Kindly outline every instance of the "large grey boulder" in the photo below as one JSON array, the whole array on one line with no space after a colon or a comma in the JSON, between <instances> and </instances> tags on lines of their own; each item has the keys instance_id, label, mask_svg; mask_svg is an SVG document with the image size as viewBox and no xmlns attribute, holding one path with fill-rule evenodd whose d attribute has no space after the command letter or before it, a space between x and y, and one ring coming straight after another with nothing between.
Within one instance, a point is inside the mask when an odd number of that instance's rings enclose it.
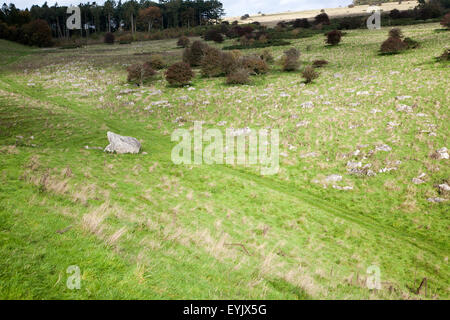
<instances>
[{"instance_id":1,"label":"large grey boulder","mask_svg":"<svg viewBox=\"0 0 450 320\"><path fill-rule=\"evenodd\" d=\"M111 153L115 152L119 154L131 153L134 154L139 153L141 146L140 142L136 138L124 136L119 135L112 132L107 132L107 136L110 144L103 150L106 152L111 152Z\"/></svg>"}]
</instances>

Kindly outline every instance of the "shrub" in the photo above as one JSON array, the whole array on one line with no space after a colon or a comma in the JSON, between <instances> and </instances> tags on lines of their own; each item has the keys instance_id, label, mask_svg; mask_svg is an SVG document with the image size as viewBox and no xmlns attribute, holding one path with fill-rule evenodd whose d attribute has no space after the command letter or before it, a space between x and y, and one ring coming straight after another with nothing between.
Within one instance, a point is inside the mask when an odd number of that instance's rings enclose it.
<instances>
[{"instance_id":1,"label":"shrub","mask_svg":"<svg viewBox=\"0 0 450 320\"><path fill-rule=\"evenodd\" d=\"M284 55L281 62L282 64L282 70L285 71L294 71L298 69L300 63L299 62L300 52L298 49L294 48L290 48L284 52Z\"/></svg>"},{"instance_id":2,"label":"shrub","mask_svg":"<svg viewBox=\"0 0 450 320\"><path fill-rule=\"evenodd\" d=\"M219 30L214 29L210 29L205 33L204 38L204 40L207 41L213 41L219 43L223 42L224 40L223 36L222 35Z\"/></svg>"},{"instance_id":3,"label":"shrub","mask_svg":"<svg viewBox=\"0 0 450 320\"><path fill-rule=\"evenodd\" d=\"M128 74L127 81L142 85L143 85L143 83L151 79L156 73L156 71L147 63L143 63L145 64L134 64L128 67L127 70Z\"/></svg>"},{"instance_id":4,"label":"shrub","mask_svg":"<svg viewBox=\"0 0 450 320\"><path fill-rule=\"evenodd\" d=\"M348 30L351 29L355 29L362 28L365 24L365 19L364 19L360 17L346 17L339 19L338 28L339 29L344 29Z\"/></svg>"},{"instance_id":5,"label":"shrub","mask_svg":"<svg viewBox=\"0 0 450 320\"><path fill-rule=\"evenodd\" d=\"M330 24L329 16L325 13L323 12L315 17L315 24L319 24L328 25Z\"/></svg>"},{"instance_id":6,"label":"shrub","mask_svg":"<svg viewBox=\"0 0 450 320\"><path fill-rule=\"evenodd\" d=\"M182 36L178 39L177 46L185 48L189 46L190 42L189 38L185 36Z\"/></svg>"},{"instance_id":7,"label":"shrub","mask_svg":"<svg viewBox=\"0 0 450 320\"><path fill-rule=\"evenodd\" d=\"M123 35L118 38L119 44L128 44L132 43L133 39L133 38L131 34L125 34Z\"/></svg>"},{"instance_id":8,"label":"shrub","mask_svg":"<svg viewBox=\"0 0 450 320\"><path fill-rule=\"evenodd\" d=\"M327 38L326 41L327 44L332 45L336 45L340 43L342 35L342 32L338 30L334 30L325 34Z\"/></svg>"},{"instance_id":9,"label":"shrub","mask_svg":"<svg viewBox=\"0 0 450 320\"><path fill-rule=\"evenodd\" d=\"M246 15L241 16L241 20L245 20L249 18L250 17L249 14L244 14Z\"/></svg>"},{"instance_id":10,"label":"shrub","mask_svg":"<svg viewBox=\"0 0 450 320\"><path fill-rule=\"evenodd\" d=\"M274 62L274 58L270 51L267 49L266 49L260 54L260 58L264 60L267 63L272 63Z\"/></svg>"},{"instance_id":11,"label":"shrub","mask_svg":"<svg viewBox=\"0 0 450 320\"><path fill-rule=\"evenodd\" d=\"M440 61L450 61L450 49L445 49L443 53L438 59Z\"/></svg>"},{"instance_id":12,"label":"shrub","mask_svg":"<svg viewBox=\"0 0 450 320\"><path fill-rule=\"evenodd\" d=\"M222 55L220 50L216 48L210 47L208 47L205 51L202 59L201 66L201 71L202 75L208 77L213 77L218 76L223 73L222 72Z\"/></svg>"},{"instance_id":13,"label":"shrub","mask_svg":"<svg viewBox=\"0 0 450 320\"><path fill-rule=\"evenodd\" d=\"M114 44L115 38L114 34L109 32L105 34L104 39L104 43L109 44Z\"/></svg>"},{"instance_id":14,"label":"shrub","mask_svg":"<svg viewBox=\"0 0 450 320\"><path fill-rule=\"evenodd\" d=\"M389 37L399 38L399 39L403 38L403 33L401 29L399 28L394 28L389 31Z\"/></svg>"},{"instance_id":15,"label":"shrub","mask_svg":"<svg viewBox=\"0 0 450 320\"><path fill-rule=\"evenodd\" d=\"M328 64L328 61L324 60L315 60L313 63L313 67L318 68L322 67Z\"/></svg>"},{"instance_id":16,"label":"shrub","mask_svg":"<svg viewBox=\"0 0 450 320\"><path fill-rule=\"evenodd\" d=\"M393 19L397 19L401 18L401 13L398 9L394 9L390 11L389 16L389 17Z\"/></svg>"},{"instance_id":17,"label":"shrub","mask_svg":"<svg viewBox=\"0 0 450 320\"><path fill-rule=\"evenodd\" d=\"M247 69L251 74L264 74L268 72L269 68L266 62L259 57L260 56L252 55L247 55L249 56L244 56L240 58L240 60L239 65L243 68Z\"/></svg>"},{"instance_id":18,"label":"shrub","mask_svg":"<svg viewBox=\"0 0 450 320\"><path fill-rule=\"evenodd\" d=\"M387 54L399 53L407 48L407 46L400 38L396 37L390 37L385 41L383 42L380 49L382 53Z\"/></svg>"},{"instance_id":19,"label":"shrub","mask_svg":"<svg viewBox=\"0 0 450 320\"><path fill-rule=\"evenodd\" d=\"M406 45L408 50L409 49L415 49L420 47L420 44L416 41L408 37L403 40L403 41Z\"/></svg>"},{"instance_id":20,"label":"shrub","mask_svg":"<svg viewBox=\"0 0 450 320\"><path fill-rule=\"evenodd\" d=\"M188 63L192 66L199 66L201 63L204 53L205 50L208 46L204 43L200 41L196 40L198 41L194 41L190 48L185 48L184 52L183 53L183 62Z\"/></svg>"},{"instance_id":21,"label":"shrub","mask_svg":"<svg viewBox=\"0 0 450 320\"><path fill-rule=\"evenodd\" d=\"M293 24L293 27L296 28L310 28L311 25L310 24L308 20L309 19L303 18L305 19L296 19Z\"/></svg>"},{"instance_id":22,"label":"shrub","mask_svg":"<svg viewBox=\"0 0 450 320\"><path fill-rule=\"evenodd\" d=\"M246 84L250 82L248 70L244 68L240 68L235 70L227 76L227 81L226 79L227 84Z\"/></svg>"},{"instance_id":23,"label":"shrub","mask_svg":"<svg viewBox=\"0 0 450 320\"><path fill-rule=\"evenodd\" d=\"M170 85L182 86L183 85L189 84L191 80L194 76L194 73L191 68L189 64L184 62L179 62L170 66L167 70L165 74L166 79Z\"/></svg>"},{"instance_id":24,"label":"shrub","mask_svg":"<svg viewBox=\"0 0 450 320\"><path fill-rule=\"evenodd\" d=\"M447 28L450 29L450 13L447 13L443 18L441 22L440 23L442 26Z\"/></svg>"},{"instance_id":25,"label":"shrub","mask_svg":"<svg viewBox=\"0 0 450 320\"><path fill-rule=\"evenodd\" d=\"M165 67L165 63L163 58L162 55L158 54L154 54L152 55L151 55L148 62L147 63L154 69L155 69L159 70L164 68Z\"/></svg>"},{"instance_id":26,"label":"shrub","mask_svg":"<svg viewBox=\"0 0 450 320\"><path fill-rule=\"evenodd\" d=\"M222 52L221 55L221 68L223 73L227 75L231 74L237 67L237 63L238 59L240 56L235 55L232 50L232 52Z\"/></svg>"},{"instance_id":27,"label":"shrub","mask_svg":"<svg viewBox=\"0 0 450 320\"><path fill-rule=\"evenodd\" d=\"M305 79L305 83L311 83L313 80L318 78L319 76L319 75L314 69L312 66L307 66L302 73L303 78Z\"/></svg>"},{"instance_id":28,"label":"shrub","mask_svg":"<svg viewBox=\"0 0 450 320\"><path fill-rule=\"evenodd\" d=\"M9 28L7 24L6 23L0 22L0 39L8 39L9 37Z\"/></svg>"},{"instance_id":29,"label":"shrub","mask_svg":"<svg viewBox=\"0 0 450 320\"><path fill-rule=\"evenodd\" d=\"M52 35L51 28L45 20L38 19L24 25L20 33L22 37L21 42L28 45L43 47L47 47L52 45ZM16 37L17 40L17 34Z\"/></svg>"}]
</instances>

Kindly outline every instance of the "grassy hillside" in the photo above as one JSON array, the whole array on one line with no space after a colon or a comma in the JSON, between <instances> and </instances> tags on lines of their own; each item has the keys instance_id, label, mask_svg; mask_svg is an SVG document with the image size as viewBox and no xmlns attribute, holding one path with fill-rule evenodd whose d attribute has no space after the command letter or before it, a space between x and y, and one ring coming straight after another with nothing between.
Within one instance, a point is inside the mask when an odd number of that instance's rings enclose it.
<instances>
[{"instance_id":1,"label":"grassy hillside","mask_svg":"<svg viewBox=\"0 0 450 320\"><path fill-rule=\"evenodd\" d=\"M1 41L0 106L0 298L7 298L226 299L310 299L449 298L449 202L431 203L428 198L443 197L436 186L450 180L449 160L437 160L429 156L441 147L449 147L449 64L434 62L450 39L449 32L436 32L437 23L403 28L405 35L421 42L421 48L398 55L379 56L377 51L388 30L348 32L340 46L325 49L323 35L292 41L302 52L303 65L320 58L330 61L314 84L303 85L300 72L283 73L276 63L265 77L253 77L251 86L225 86L223 78L208 79L197 76L190 88L169 88L161 77L151 86L137 88L126 83L125 65L135 61L145 61L151 52L163 52L167 62L179 61L182 51L175 46L176 39L112 46L100 45L70 50L37 50ZM195 120L204 121L204 128L273 128L280 129L281 169L278 175L262 177L257 166L200 165L178 166L172 163L170 133L178 127L192 128ZM142 143L144 153L137 155L110 155L96 148L107 146L106 131L137 137ZM380 267L383 290L374 291L366 288L367 268L373 265ZM66 288L68 266L78 265L82 276L80 291ZM349 175L347 162L358 161L371 166L375 176ZM428 279L427 295L414 293L424 277ZM328 183L325 177L334 174L342 175L342 182ZM413 184L412 179L424 173L424 184ZM287 47L270 48L277 58ZM401 105L412 106L412 112L402 112ZM305 109L301 104L311 101L314 107ZM390 151L379 150L386 144Z\"/></svg>"}]
</instances>

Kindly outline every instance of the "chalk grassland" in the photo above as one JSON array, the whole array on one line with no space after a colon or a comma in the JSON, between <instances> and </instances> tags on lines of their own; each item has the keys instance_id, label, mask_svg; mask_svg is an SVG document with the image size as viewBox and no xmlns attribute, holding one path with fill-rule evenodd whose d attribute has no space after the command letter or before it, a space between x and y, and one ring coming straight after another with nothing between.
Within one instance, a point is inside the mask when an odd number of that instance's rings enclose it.
<instances>
[{"instance_id":1,"label":"chalk grassland","mask_svg":"<svg viewBox=\"0 0 450 320\"><path fill-rule=\"evenodd\" d=\"M242 23L249 23L257 21L264 25L272 27L281 21L287 21L305 18L311 19L322 12L320 8L316 10L309 10L293 12L288 12L269 14L264 14L251 15L248 19L240 21L240 17L227 17L223 20L229 21L230 23L236 20ZM355 6L352 8L345 7L337 8L324 8L326 13L331 17L335 18L339 17L363 15L367 14L368 5L362 5L360 6ZM402 10L408 10L413 9L418 5L418 1L402 1L401 5L399 2L382 3L381 8L383 12L388 12L394 9Z\"/></svg>"},{"instance_id":2,"label":"chalk grassland","mask_svg":"<svg viewBox=\"0 0 450 320\"><path fill-rule=\"evenodd\" d=\"M58 298L213 299L312 299L449 299L449 202L430 203L427 198L450 198L439 192L437 185L450 182L450 161L430 157L438 148L449 147L449 65L434 61L449 41L449 32L436 32L438 23L405 27L404 34L421 42L421 48L398 55L379 56L377 50L388 31L350 30L339 46L325 49L323 35L292 41L302 52L303 65L320 58L330 61L314 84L304 86L300 72L283 73L276 63L266 76L254 77L250 86L228 86L222 78L209 79L196 76L190 88L170 88L160 76L152 85L139 88L126 83L125 66L134 61L145 61L151 52L162 52L168 63L181 59L174 40L135 43L121 46L96 45L74 50L34 50L1 41L1 53L9 62L1 67L0 94L0 297L26 299ZM281 169L277 176L261 177L257 166L202 165L176 166L171 161L171 133L178 127L192 129L194 120L204 121L203 128L276 128L280 130ZM144 155L110 155L95 147L105 147L107 130L141 139ZM374 291L366 288L367 267L377 265L381 271L382 290ZM78 264L82 275L81 290L68 290L66 268ZM348 162L370 164L375 176L349 174ZM342 175L342 181L330 182L325 178L333 174ZM286 47L270 48L277 59ZM415 185L411 179L421 176L424 183ZM425 277L429 286L416 292Z\"/></svg>"}]
</instances>

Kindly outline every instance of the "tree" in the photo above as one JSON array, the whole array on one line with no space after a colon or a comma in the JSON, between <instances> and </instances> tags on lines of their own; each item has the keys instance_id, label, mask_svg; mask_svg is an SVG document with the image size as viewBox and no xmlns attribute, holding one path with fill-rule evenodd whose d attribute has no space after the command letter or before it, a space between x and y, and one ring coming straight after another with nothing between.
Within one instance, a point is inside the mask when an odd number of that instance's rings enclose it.
<instances>
[{"instance_id":1,"label":"tree","mask_svg":"<svg viewBox=\"0 0 450 320\"><path fill-rule=\"evenodd\" d=\"M149 7L144 9L140 9L139 12L139 19L144 22L148 25L148 32L150 32L155 22L159 21L160 20L162 15L161 12L160 8L155 6L151 6Z\"/></svg>"},{"instance_id":2,"label":"tree","mask_svg":"<svg viewBox=\"0 0 450 320\"><path fill-rule=\"evenodd\" d=\"M104 4L103 9L104 13L107 17L107 20L108 32L111 32L111 18L114 13L114 11L116 4L114 0L107 0Z\"/></svg>"}]
</instances>

